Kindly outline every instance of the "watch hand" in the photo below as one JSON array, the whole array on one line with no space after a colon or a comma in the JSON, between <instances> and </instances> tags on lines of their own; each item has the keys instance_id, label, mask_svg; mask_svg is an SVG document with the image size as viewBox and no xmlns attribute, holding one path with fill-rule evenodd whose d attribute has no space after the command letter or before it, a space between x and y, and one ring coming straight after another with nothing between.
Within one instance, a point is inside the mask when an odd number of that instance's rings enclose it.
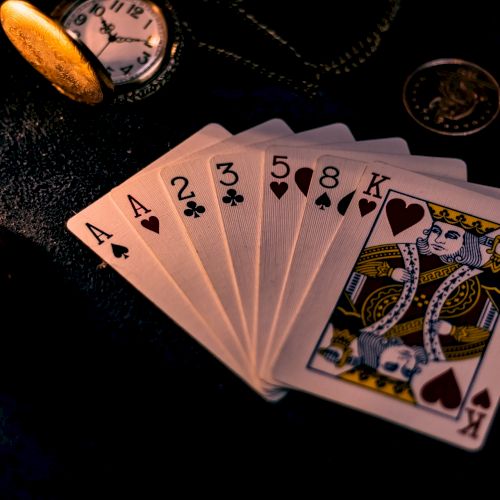
<instances>
[{"instance_id":1,"label":"watch hand","mask_svg":"<svg viewBox=\"0 0 500 500\"><path fill-rule=\"evenodd\" d=\"M148 40L135 38L127 37L116 36L116 40L115 41L119 43L126 42L142 42L147 43Z\"/></svg>"},{"instance_id":2,"label":"watch hand","mask_svg":"<svg viewBox=\"0 0 500 500\"><path fill-rule=\"evenodd\" d=\"M108 34L112 31L114 27L115 26L110 23L107 23L104 18L101 17L101 20L102 28L100 28L101 33L105 33Z\"/></svg>"},{"instance_id":3,"label":"watch hand","mask_svg":"<svg viewBox=\"0 0 500 500\"><path fill-rule=\"evenodd\" d=\"M108 39L108 40L105 45L100 51L100 52L96 54L96 57L99 57L110 44L113 41Z\"/></svg>"},{"instance_id":4,"label":"watch hand","mask_svg":"<svg viewBox=\"0 0 500 500\"><path fill-rule=\"evenodd\" d=\"M107 43L105 45L96 55L96 57L99 57L111 43L116 41L117 37L117 35L112 33L112 29L113 30L115 26L111 23L107 23L102 17L101 20L102 28L100 28L100 32L107 35L108 37Z\"/></svg>"},{"instance_id":5,"label":"watch hand","mask_svg":"<svg viewBox=\"0 0 500 500\"><path fill-rule=\"evenodd\" d=\"M100 32L108 35L108 42L112 42L116 41L117 37L117 35L112 33L112 32L115 27L112 23L108 23L102 18L101 17L101 21L102 27L100 28Z\"/></svg>"},{"instance_id":6,"label":"watch hand","mask_svg":"<svg viewBox=\"0 0 500 500\"><path fill-rule=\"evenodd\" d=\"M100 32L104 34L108 34L111 32L112 28L103 18L101 18L101 22L102 26L100 29Z\"/></svg>"}]
</instances>

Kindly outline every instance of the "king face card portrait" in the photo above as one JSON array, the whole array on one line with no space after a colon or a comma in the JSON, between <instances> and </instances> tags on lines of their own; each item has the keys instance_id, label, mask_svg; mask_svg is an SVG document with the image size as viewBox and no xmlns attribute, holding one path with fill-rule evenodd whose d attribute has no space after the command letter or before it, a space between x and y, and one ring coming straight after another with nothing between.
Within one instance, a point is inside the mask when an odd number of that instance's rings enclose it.
<instances>
[{"instance_id":1,"label":"king face card portrait","mask_svg":"<svg viewBox=\"0 0 500 500\"><path fill-rule=\"evenodd\" d=\"M494 199L471 193L464 197L464 191L410 173L372 165L367 168L352 203L309 297L278 360L275 375L281 380L454 443L465 448L476 449L481 446L497 404L498 384L500 281L500 215ZM314 301L322 301L336 293L328 314L326 306L314 307ZM317 335L303 334L315 330Z\"/></svg>"}]
</instances>

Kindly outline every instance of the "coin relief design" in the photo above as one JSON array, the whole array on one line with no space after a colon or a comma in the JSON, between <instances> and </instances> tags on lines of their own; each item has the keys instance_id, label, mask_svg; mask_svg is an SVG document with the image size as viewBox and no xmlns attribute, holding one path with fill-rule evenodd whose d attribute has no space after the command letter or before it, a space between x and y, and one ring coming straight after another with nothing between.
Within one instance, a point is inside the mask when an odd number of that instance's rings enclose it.
<instances>
[{"instance_id":1,"label":"coin relief design","mask_svg":"<svg viewBox=\"0 0 500 500\"><path fill-rule=\"evenodd\" d=\"M482 129L492 122L499 112L500 96L498 84L492 75L482 68L472 63L458 59L439 59L422 65L410 75L404 85L403 98L405 107L412 118L425 128L441 134L462 136L474 133Z\"/></svg>"}]
</instances>

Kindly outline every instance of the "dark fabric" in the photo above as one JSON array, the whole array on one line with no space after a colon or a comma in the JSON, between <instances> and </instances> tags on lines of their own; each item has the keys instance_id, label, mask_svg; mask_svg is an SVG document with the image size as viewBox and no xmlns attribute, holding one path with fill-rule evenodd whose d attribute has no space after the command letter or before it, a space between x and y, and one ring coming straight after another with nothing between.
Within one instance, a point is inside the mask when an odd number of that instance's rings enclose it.
<instances>
[{"instance_id":1,"label":"dark fabric","mask_svg":"<svg viewBox=\"0 0 500 500\"><path fill-rule=\"evenodd\" d=\"M137 483L141 498L165 497L180 485L187 494L199 486L205 493L226 491L237 494L264 481L284 487L306 477L326 493L337 493L335 486L340 477L354 491L364 486L356 479L376 469L378 488L403 476L406 482L428 484L455 463L473 479L495 457L500 443L497 422L483 450L473 454L307 394L293 391L277 405L264 402L110 268L98 269L99 259L64 228L67 219L208 123L218 122L234 134L271 118L281 117L296 131L337 122L347 123L357 140L394 136L406 138L413 154L459 157L468 163L469 180L498 186L498 121L470 137L446 137L424 130L407 115L401 99L405 78L422 63L445 56L472 60L500 78L500 39L490 3L479 0L465 9L450 1L404 1L391 29L382 36L380 48L364 65L346 75L321 77L315 97L200 48L187 37L183 60L173 80L155 96L137 104L87 107L70 101L58 93L24 61L0 32L3 95L0 101L0 241L1 286L0 353L0 497L5 498L119 498ZM281 2L243 2L250 12L258 12L272 29L285 33L307 57L328 60L327 29L332 31L332 51L370 24L382 3L345 2L358 8L337 9L334 2L305 2L293 7ZM248 26L239 28L230 8L199 0L178 0L174 5L200 39L210 38L297 79L310 79L312 75L285 52ZM449 492L459 478L455 473L447 483ZM48 13L52 3L39 3ZM228 486L233 479L239 483L236 490Z\"/></svg>"}]
</instances>

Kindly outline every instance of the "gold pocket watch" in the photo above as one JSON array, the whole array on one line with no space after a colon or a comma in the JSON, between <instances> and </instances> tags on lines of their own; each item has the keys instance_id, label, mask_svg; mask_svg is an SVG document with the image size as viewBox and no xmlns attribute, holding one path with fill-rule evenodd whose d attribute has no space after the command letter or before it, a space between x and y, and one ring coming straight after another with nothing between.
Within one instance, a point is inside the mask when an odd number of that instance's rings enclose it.
<instances>
[{"instance_id":1,"label":"gold pocket watch","mask_svg":"<svg viewBox=\"0 0 500 500\"><path fill-rule=\"evenodd\" d=\"M164 0L157 4L149 0L87 0L65 1L57 6L50 18L29 3L19 0L7 0L0 8L0 16L3 27L10 40L26 59L64 94L78 101L96 105L111 95L115 101L133 102L152 95L169 80L176 68L182 46L180 23L171 5Z\"/></svg>"}]
</instances>

